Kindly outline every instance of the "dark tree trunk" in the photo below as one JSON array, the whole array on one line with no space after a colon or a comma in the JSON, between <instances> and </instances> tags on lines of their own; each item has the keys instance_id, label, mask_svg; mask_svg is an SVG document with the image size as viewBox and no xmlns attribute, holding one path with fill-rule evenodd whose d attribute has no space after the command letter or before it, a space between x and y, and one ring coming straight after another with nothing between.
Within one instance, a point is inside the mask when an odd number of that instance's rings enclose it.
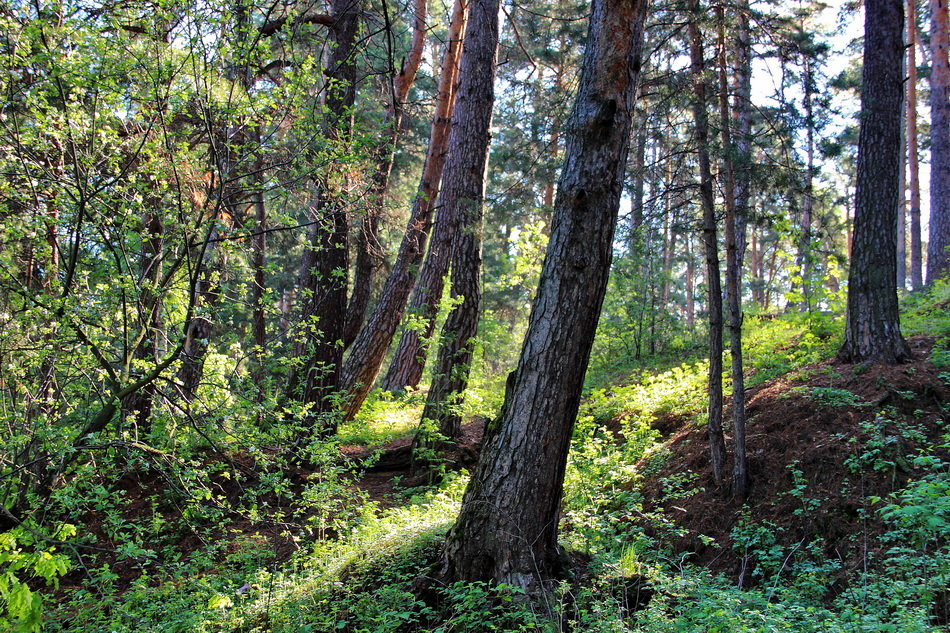
<instances>
[{"instance_id":1,"label":"dark tree trunk","mask_svg":"<svg viewBox=\"0 0 950 633\"><path fill-rule=\"evenodd\" d=\"M931 131L930 222L928 250L927 283L931 284L950 270L950 181L950 62L948 56L950 45L950 25L948 21L947 0L931 0L931 74L930 79Z\"/></svg>"},{"instance_id":2,"label":"dark tree trunk","mask_svg":"<svg viewBox=\"0 0 950 633\"><path fill-rule=\"evenodd\" d=\"M907 65L908 78L907 82L906 113L908 169L910 241L910 270L911 286L914 291L923 288L922 240L921 221L921 199L919 169L919 147L917 126L918 122L917 111L917 71L916 48L917 35L916 16L916 0L907 0L907 30L908 34Z\"/></svg>"},{"instance_id":3,"label":"dark tree trunk","mask_svg":"<svg viewBox=\"0 0 950 633\"><path fill-rule=\"evenodd\" d=\"M750 483L746 455L746 426L742 342L741 270L743 257L740 232L744 231L745 209L739 206L745 202L739 198L735 163L736 149L731 130L733 115L730 107L727 76L729 71L727 58L724 8L718 8L719 56L719 84L720 128L723 151L722 169L724 181L726 260L726 296L729 315L732 391L733 442L734 448L732 494L737 497L745 497ZM744 73L747 69L743 65L737 73ZM737 40L742 46L742 37Z\"/></svg>"},{"instance_id":4,"label":"dark tree trunk","mask_svg":"<svg viewBox=\"0 0 950 633\"><path fill-rule=\"evenodd\" d=\"M509 583L532 591L559 571L560 553L556 539L565 467L584 377L608 275L639 71L645 3L638 0L594 0L577 101L567 126L565 161L554 205L550 239L517 371L509 376L502 412L488 429L484 449L466 494L457 522L446 538L441 579L490 580Z\"/></svg>"},{"instance_id":5,"label":"dark tree trunk","mask_svg":"<svg viewBox=\"0 0 950 633\"><path fill-rule=\"evenodd\" d=\"M900 178L903 75L903 0L868 0L865 5L865 40L852 255L849 276L847 314L844 342L838 353L839 361L847 362L881 361L894 364L909 359L910 351L900 333L898 303L895 285L897 217Z\"/></svg>"},{"instance_id":6,"label":"dark tree trunk","mask_svg":"<svg viewBox=\"0 0 950 633\"><path fill-rule=\"evenodd\" d=\"M155 291L159 284L163 236L163 227L159 215L147 211L143 219L142 251L139 266L140 309L141 319L139 326L138 341L133 354L134 359L140 361L147 366L158 363L158 338L161 326L161 302ZM156 387L153 382L130 395L123 401L123 414L134 416L137 432L146 435L151 432L151 416Z\"/></svg>"},{"instance_id":7,"label":"dark tree trunk","mask_svg":"<svg viewBox=\"0 0 950 633\"><path fill-rule=\"evenodd\" d=\"M302 331L295 347L295 357L303 361L289 377L287 394L309 408L304 424L305 433L326 436L335 433L338 421L334 395L339 394L346 309L348 254L348 217L342 200L336 200L325 182L314 182L314 195L309 206L312 221L300 271L301 307L300 314ZM331 7L334 45L331 56L326 102L327 114L325 133L329 139L341 141L346 139L350 126L348 118L355 99L356 68L353 57L362 5L361 0L334 0Z\"/></svg>"},{"instance_id":8,"label":"dark tree trunk","mask_svg":"<svg viewBox=\"0 0 950 633\"><path fill-rule=\"evenodd\" d=\"M481 296L481 260L483 203L494 94L495 58L498 41L498 0L470 0L467 33L461 59L457 104L449 140L449 154L445 167L441 203L444 211L458 218L458 226L452 244L451 277L451 294L454 304L442 329L436 366L423 414L423 419L438 422L440 435L453 439L460 434L461 418L457 410L467 386L480 312Z\"/></svg>"},{"instance_id":9,"label":"dark tree trunk","mask_svg":"<svg viewBox=\"0 0 950 633\"><path fill-rule=\"evenodd\" d=\"M719 484L723 484L726 452L722 425L723 409L723 387L722 383L723 361L723 313L717 229L712 176L709 156L708 105L704 55L701 31L697 22L700 14L699 0L691 0L688 32L694 97L693 112L697 153L700 175L699 186L703 217L703 241L706 264L707 306L709 329L708 424L712 469L715 481Z\"/></svg>"},{"instance_id":10,"label":"dark tree trunk","mask_svg":"<svg viewBox=\"0 0 950 633\"><path fill-rule=\"evenodd\" d=\"M358 412L373 385L403 314L425 252L425 247L431 225L431 219L446 157L446 149L455 99L455 86L458 73L458 61L465 25L467 3L456 0L446 48L443 59L435 111L431 128L429 145L418 190L407 227L396 260L383 288L378 302L366 325L355 340L343 371L343 383L348 393L346 416L350 419Z\"/></svg>"},{"instance_id":11,"label":"dark tree trunk","mask_svg":"<svg viewBox=\"0 0 950 633\"><path fill-rule=\"evenodd\" d=\"M389 183L403 120L403 107L422 60L426 30L427 0L415 0L412 45L401 69L393 78L389 104L386 109L385 128L389 134L378 152L376 169L369 198L370 202L360 224L357 241L357 250L352 291L347 309L343 340L344 347L348 348L354 341L362 328L370 301L376 272L383 258L383 248L380 242L379 222L389 190Z\"/></svg>"}]
</instances>

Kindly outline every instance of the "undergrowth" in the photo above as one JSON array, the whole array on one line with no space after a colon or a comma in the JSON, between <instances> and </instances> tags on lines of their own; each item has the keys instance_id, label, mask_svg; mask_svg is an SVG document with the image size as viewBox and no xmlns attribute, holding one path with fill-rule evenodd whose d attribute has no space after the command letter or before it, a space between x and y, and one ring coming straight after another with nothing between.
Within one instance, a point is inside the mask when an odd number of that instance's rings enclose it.
<instances>
[{"instance_id":1,"label":"undergrowth","mask_svg":"<svg viewBox=\"0 0 950 633\"><path fill-rule=\"evenodd\" d=\"M561 539L575 563L571 574L541 597L528 598L512 587L466 582L442 587L423 600L413 583L437 562L443 539L457 512L467 477L451 474L439 487L422 489L400 506L383 511L353 487L360 470L334 460L339 445L377 445L410 433L422 402L421 394L375 395L361 417L342 426L338 442L314 447L315 474L302 484L284 467L250 476L233 464L211 462L197 452L161 471L174 474L179 487L153 493L149 524L127 520L122 498L89 471L58 503L76 513L91 502L116 546L116 558L84 571L87 578L47 603L47 631L411 632L531 631L536 632L824 631L945 631L950 580L950 459L950 437L924 436L914 416L876 410L858 394L838 387L797 386L790 393L823 408L869 413L859 434L843 440L854 452L841 466L853 480L888 472L896 484L891 494L865 498L859 513L881 530L863 568L845 571L819 538L788 544L786 526L756 520L747 509L731 531L731 546L744 564L741 579L698 567L661 537L680 529L669 515L644 502L644 484L657 476L671 455L666 430L702 425L707 363L693 358L651 373L635 367L620 384L590 390L580 412L565 480ZM745 332L752 385L789 373L815 375L813 364L833 354L841 321L827 315L750 319ZM38 630L21 606L24 586L38 592L66 571L62 548L46 548L51 559L15 553L28 536L0 542L0 592L6 601L5 627L20 631ZM920 300L908 322L939 334L930 356L950 384L950 319ZM825 500L816 494L800 464L789 464L790 488L783 493L796 512L819 520ZM237 504L248 519L285 527L270 532L273 542L251 532L227 540L219 528ZM701 492L695 475L683 472L665 476L662 487L666 508ZM174 555L174 542L193 537L205 543L188 556ZM135 579L119 591L114 565L121 562L135 570ZM139 456L130 471L159 470L152 457ZM482 406L489 412L500 399L486 394ZM296 552L277 557L280 541ZM61 538L83 545L83 538L64 533Z\"/></svg>"}]
</instances>

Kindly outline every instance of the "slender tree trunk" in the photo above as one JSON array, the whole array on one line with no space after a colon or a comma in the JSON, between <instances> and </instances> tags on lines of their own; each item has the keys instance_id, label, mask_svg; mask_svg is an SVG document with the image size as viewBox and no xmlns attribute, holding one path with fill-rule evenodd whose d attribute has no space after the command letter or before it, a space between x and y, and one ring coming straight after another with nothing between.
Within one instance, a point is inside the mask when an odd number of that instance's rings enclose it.
<instances>
[{"instance_id":1,"label":"slender tree trunk","mask_svg":"<svg viewBox=\"0 0 950 633\"><path fill-rule=\"evenodd\" d=\"M441 198L442 210L458 218L458 227L452 243L451 276L451 292L454 305L441 331L438 359L423 414L423 419L437 422L441 436L454 439L460 433L461 417L456 408L461 403L468 380L480 313L481 291L481 246L485 177L491 133L490 129L494 99L495 58L498 42L498 0L470 0L468 31L462 53L457 103L449 140L449 153L445 168Z\"/></svg>"},{"instance_id":2,"label":"slender tree trunk","mask_svg":"<svg viewBox=\"0 0 950 633\"><path fill-rule=\"evenodd\" d=\"M719 95L721 139L724 153L723 162L725 214L726 264L726 295L729 314L730 349L731 355L733 438L734 448L732 494L737 497L745 498L750 483L746 456L745 436L746 432L745 399L742 346L741 270L743 257L740 248L739 230L744 224L742 216L746 210L739 207L734 156L736 151L732 136L727 74L728 74L725 28L725 11L720 6L718 10L719 60Z\"/></svg>"},{"instance_id":3,"label":"slender tree trunk","mask_svg":"<svg viewBox=\"0 0 950 633\"><path fill-rule=\"evenodd\" d=\"M594 0L577 101L569 122L564 165L555 201L550 241L517 370L509 376L502 412L487 432L485 446L444 549L440 580L489 580L504 582L532 591L561 570L561 556L556 537L567 456L584 377L608 275L639 71L645 4L637 0Z\"/></svg>"},{"instance_id":4,"label":"slender tree trunk","mask_svg":"<svg viewBox=\"0 0 950 633\"><path fill-rule=\"evenodd\" d=\"M687 328L690 332L695 330L695 285L696 265L694 257L692 244L693 240L691 235L687 234L685 238L686 254L686 276L685 280L686 298L686 318Z\"/></svg>"},{"instance_id":5,"label":"slender tree trunk","mask_svg":"<svg viewBox=\"0 0 950 633\"><path fill-rule=\"evenodd\" d=\"M901 0L867 0L865 7L865 41L862 86L853 243L849 280L847 314L844 342L838 353L839 361L846 362L880 361L893 364L910 359L910 352L900 333L898 303L895 285L897 216L901 161L900 150L903 79L903 4Z\"/></svg>"},{"instance_id":6,"label":"slender tree trunk","mask_svg":"<svg viewBox=\"0 0 950 633\"><path fill-rule=\"evenodd\" d=\"M349 347L356 338L364 322L372 291L375 276L383 256L383 249L380 243L379 222L388 193L391 174L403 120L403 107L422 61L427 28L426 21L428 0L414 0L413 35L409 52L398 74L393 77L390 101L386 109L385 127L388 131L388 137L379 152L367 209L361 221L358 235L353 287L348 306L343 341L345 347Z\"/></svg>"},{"instance_id":7,"label":"slender tree trunk","mask_svg":"<svg viewBox=\"0 0 950 633\"><path fill-rule=\"evenodd\" d=\"M708 378L708 425L713 476L718 485L723 483L726 451L722 426L723 408L723 335L722 298L716 217L714 203L713 183L708 150L710 143L708 128L708 103L702 35L697 21L700 14L699 0L690 0L690 13L688 31L694 99L693 110L695 137L700 176L699 189L703 215L703 238L706 262L710 362Z\"/></svg>"},{"instance_id":8,"label":"slender tree trunk","mask_svg":"<svg viewBox=\"0 0 950 633\"><path fill-rule=\"evenodd\" d=\"M919 169L919 147L917 125L917 70L916 47L917 38L916 13L916 0L906 0L908 38L907 61L906 128L908 167L910 242L910 269L911 285L914 290L923 288L923 271L921 217L921 199Z\"/></svg>"},{"instance_id":9,"label":"slender tree trunk","mask_svg":"<svg viewBox=\"0 0 950 633\"><path fill-rule=\"evenodd\" d=\"M346 419L351 419L359 410L373 386L393 337L405 311L406 305L424 255L436 198L447 153L448 138L455 101L455 89L458 73L458 61L465 29L467 2L456 0L443 59L435 110L430 133L430 140L421 178L407 228L394 264L380 294L380 298L366 325L355 340L343 371L343 384L349 395L346 411Z\"/></svg>"},{"instance_id":10,"label":"slender tree trunk","mask_svg":"<svg viewBox=\"0 0 950 633\"><path fill-rule=\"evenodd\" d=\"M815 141L815 122L813 105L814 89L814 74L809 54L803 55L804 72L803 81L806 141L806 164L804 190L802 203L799 242L796 263L801 279L802 300L799 305L799 309L804 312L810 312L813 306L812 291L812 274L813 256L811 250L813 236L812 231L814 203Z\"/></svg>"},{"instance_id":11,"label":"slender tree trunk","mask_svg":"<svg viewBox=\"0 0 950 633\"><path fill-rule=\"evenodd\" d=\"M950 61L947 56L950 51L950 25L948 21L947 0L931 0L931 35L930 39L931 57L930 94L931 114L931 136L930 221L927 266L927 283L931 284L950 270L950 181Z\"/></svg>"}]
</instances>

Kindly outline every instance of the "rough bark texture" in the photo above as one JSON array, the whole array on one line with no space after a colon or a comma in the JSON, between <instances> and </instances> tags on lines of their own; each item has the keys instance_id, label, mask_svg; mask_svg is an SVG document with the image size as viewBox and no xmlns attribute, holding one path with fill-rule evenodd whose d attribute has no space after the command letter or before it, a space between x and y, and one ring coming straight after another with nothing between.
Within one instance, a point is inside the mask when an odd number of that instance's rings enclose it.
<instances>
[{"instance_id":1,"label":"rough bark texture","mask_svg":"<svg viewBox=\"0 0 950 633\"><path fill-rule=\"evenodd\" d=\"M910 276L912 289L918 290L923 287L921 212L921 199L919 169L919 147L917 126L918 122L917 111L917 70L916 47L917 37L916 14L916 0L906 0L908 37L907 58L907 76L906 113L908 168L910 243Z\"/></svg>"},{"instance_id":2,"label":"rough bark texture","mask_svg":"<svg viewBox=\"0 0 950 633\"><path fill-rule=\"evenodd\" d=\"M948 21L947 0L931 0L931 75L930 79L931 131L930 220L927 271L927 283L931 284L950 270L950 254L947 250L950 246L950 62L947 57L950 46L950 25Z\"/></svg>"},{"instance_id":3,"label":"rough bark texture","mask_svg":"<svg viewBox=\"0 0 950 633\"><path fill-rule=\"evenodd\" d=\"M394 264L381 292L379 300L367 323L354 342L343 370L343 384L349 395L346 412L347 419L351 419L359 410L371 390L403 314L424 254L437 194L444 166L451 119L455 102L455 86L458 74L458 62L465 26L467 4L461 0L456 0L444 55L428 149L421 178L407 228Z\"/></svg>"},{"instance_id":4,"label":"rough bark texture","mask_svg":"<svg viewBox=\"0 0 950 633\"><path fill-rule=\"evenodd\" d=\"M726 293L729 321L732 388L733 444L734 448L732 491L734 496L745 497L750 483L746 455L746 425L742 343L741 273L743 256L741 248L740 230L744 231L744 219L745 209L738 206L744 202L738 198L735 161L736 151L731 130L733 115L730 107L727 76L728 72L725 27L725 11L720 7L718 28L719 40L719 84L720 128L723 151L722 169L724 182L726 258ZM740 48L743 43L742 38L737 38ZM740 73L746 70L743 66Z\"/></svg>"},{"instance_id":5,"label":"rough bark texture","mask_svg":"<svg viewBox=\"0 0 950 633\"><path fill-rule=\"evenodd\" d=\"M556 537L566 460L589 355L607 281L639 71L645 3L640 0L595 0L576 103L568 124L565 159L554 206L550 240L518 367L509 377L502 411L488 430L482 455L465 495L458 520L447 537L441 579L493 580L535 590L539 582L557 573L561 559Z\"/></svg>"},{"instance_id":6,"label":"rough bark texture","mask_svg":"<svg viewBox=\"0 0 950 633\"><path fill-rule=\"evenodd\" d=\"M455 407L462 399L467 384L480 312L481 294L481 256L483 203L494 94L495 58L498 41L499 0L470 0L467 31L461 59L457 103L449 139L449 155L445 166L441 200L443 212L458 218L457 229L452 242L451 275L451 293L454 304L442 329L437 363L422 418L437 421L441 435L454 439L460 432L461 418Z\"/></svg>"},{"instance_id":7,"label":"rough bark texture","mask_svg":"<svg viewBox=\"0 0 950 633\"><path fill-rule=\"evenodd\" d=\"M314 182L314 190L309 209L313 223L308 232L307 246L302 257L300 275L301 301L301 336L295 347L295 358L302 359L302 364L288 379L288 395L309 407L305 425L310 433L325 435L335 432L337 417L331 413L335 406L332 396L339 392L343 349L342 341L345 326L348 255L348 221L346 210L333 197L326 182ZM334 47L330 57L329 72L330 79L326 98L327 116L324 133L331 139L342 139L348 126L347 119L355 99L356 68L352 59L362 7L361 0L335 0L332 5Z\"/></svg>"},{"instance_id":8,"label":"rough bark texture","mask_svg":"<svg viewBox=\"0 0 950 633\"><path fill-rule=\"evenodd\" d=\"M361 221L358 234L353 286L347 310L343 339L344 347L349 347L357 337L363 325L370 302L375 276L383 257L383 249L380 243L379 224L389 189L389 183L402 124L403 107L422 61L427 28L426 19L428 4L427 0L415 0L413 12L413 35L410 49L399 72L393 77L390 101L386 109L385 127L388 131L387 137L378 153L376 170L373 176L373 184L369 197L370 203Z\"/></svg>"},{"instance_id":9,"label":"rough bark texture","mask_svg":"<svg viewBox=\"0 0 950 633\"><path fill-rule=\"evenodd\" d=\"M709 327L709 346L710 362L708 378L708 421L712 469L715 481L723 483L726 451L722 426L723 406L722 374L723 370L723 336L722 295L718 247L717 224L714 203L713 183L708 150L709 146L707 87L705 81L705 63L701 31L697 22L700 10L698 0L690 0L691 13L688 30L694 98L693 105L694 131L700 175L699 189L703 216L703 241L706 263L707 307Z\"/></svg>"},{"instance_id":10,"label":"rough bark texture","mask_svg":"<svg viewBox=\"0 0 950 633\"><path fill-rule=\"evenodd\" d=\"M894 363L909 359L910 352L900 333L897 293L895 289L897 217L900 178L903 75L903 5L901 0L867 0L865 7L865 41L853 240L851 265L849 275L847 315L844 342L837 356L843 362L880 361Z\"/></svg>"}]
</instances>

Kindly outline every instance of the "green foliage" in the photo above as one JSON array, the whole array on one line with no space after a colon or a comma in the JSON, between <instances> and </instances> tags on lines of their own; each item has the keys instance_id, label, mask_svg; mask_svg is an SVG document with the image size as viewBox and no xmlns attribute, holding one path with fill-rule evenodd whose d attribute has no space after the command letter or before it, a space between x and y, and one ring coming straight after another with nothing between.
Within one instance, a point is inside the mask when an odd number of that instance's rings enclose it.
<instances>
[{"instance_id":1,"label":"green foliage","mask_svg":"<svg viewBox=\"0 0 950 633\"><path fill-rule=\"evenodd\" d=\"M20 527L0 534L0 627L15 633L40 633L43 615L43 597L27 583L34 578L43 580L47 584L58 588L59 580L69 569L71 564L68 556L58 553L33 531ZM59 527L50 538L54 541L75 537L76 531L73 525L64 524Z\"/></svg>"}]
</instances>

